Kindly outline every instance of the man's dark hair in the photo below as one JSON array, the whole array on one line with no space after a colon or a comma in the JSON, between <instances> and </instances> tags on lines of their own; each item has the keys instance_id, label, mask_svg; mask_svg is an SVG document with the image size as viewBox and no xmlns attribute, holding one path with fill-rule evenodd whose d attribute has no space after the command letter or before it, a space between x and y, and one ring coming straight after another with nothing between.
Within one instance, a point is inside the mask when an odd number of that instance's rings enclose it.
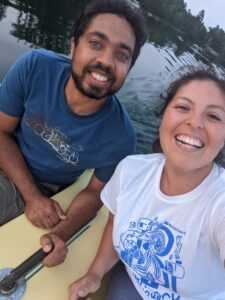
<instances>
[{"instance_id":1,"label":"man's dark hair","mask_svg":"<svg viewBox=\"0 0 225 300\"><path fill-rule=\"evenodd\" d=\"M99 14L108 13L114 14L125 19L129 23L133 30L135 35L135 46L131 64L131 68L133 66L140 52L141 48L147 39L146 26L142 15L140 9L133 6L126 0L92 0L85 8L76 21L74 29L73 36L75 40L75 45L79 43L79 38L83 35L90 23L93 18Z\"/></svg>"}]
</instances>

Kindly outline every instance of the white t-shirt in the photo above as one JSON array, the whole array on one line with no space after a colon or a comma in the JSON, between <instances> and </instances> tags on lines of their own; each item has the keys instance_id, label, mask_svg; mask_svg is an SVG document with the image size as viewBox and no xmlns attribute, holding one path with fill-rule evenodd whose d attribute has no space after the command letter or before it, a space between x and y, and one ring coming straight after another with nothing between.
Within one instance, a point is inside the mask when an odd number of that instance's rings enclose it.
<instances>
[{"instance_id":1,"label":"white t-shirt","mask_svg":"<svg viewBox=\"0 0 225 300\"><path fill-rule=\"evenodd\" d=\"M160 191L160 179L165 160L163 154L151 154L149 155L135 155L125 158L118 166L114 174L102 192L101 197L104 203L114 215L113 244L121 260L125 263L128 274L143 299L166 300L193 300L197 299L212 300L225 300L225 271L224 267L225 253L225 170L215 164L211 172L199 186L190 192L177 196L167 196Z\"/></svg>"}]
</instances>

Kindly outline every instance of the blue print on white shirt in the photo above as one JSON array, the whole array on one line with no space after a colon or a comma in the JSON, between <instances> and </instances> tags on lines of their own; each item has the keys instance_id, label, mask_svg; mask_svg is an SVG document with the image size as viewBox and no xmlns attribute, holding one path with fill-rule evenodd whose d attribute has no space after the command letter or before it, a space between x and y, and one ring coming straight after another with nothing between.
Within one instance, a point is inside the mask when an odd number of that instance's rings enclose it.
<instances>
[{"instance_id":1,"label":"blue print on white shirt","mask_svg":"<svg viewBox=\"0 0 225 300\"><path fill-rule=\"evenodd\" d=\"M163 293L160 297L160 285L169 290L167 291L169 299L180 299L179 295L177 295L177 279L182 279L185 275L185 271L182 265L181 255L182 247L182 239L185 233L179 230L166 221L162 223L158 221L158 218L152 219L141 218L138 222L130 222L129 229L120 235L120 245L116 249L121 258L133 271L134 278L150 299L163 299Z\"/></svg>"}]
</instances>

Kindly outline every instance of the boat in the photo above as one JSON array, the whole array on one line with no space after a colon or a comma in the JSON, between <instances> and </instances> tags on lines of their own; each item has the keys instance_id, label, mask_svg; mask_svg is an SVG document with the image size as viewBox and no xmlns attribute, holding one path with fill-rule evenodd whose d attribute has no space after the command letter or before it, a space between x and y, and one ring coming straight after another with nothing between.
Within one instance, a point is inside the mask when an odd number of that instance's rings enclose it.
<instances>
[{"instance_id":1,"label":"boat","mask_svg":"<svg viewBox=\"0 0 225 300\"><path fill-rule=\"evenodd\" d=\"M108 211L104 206L89 223L88 222L68 240L68 254L65 262L55 267L47 268L40 263L36 265L23 276L22 281L23 291L19 290L19 284L17 288L18 290L10 295L6 295L0 294L0 300L12 299L13 300L59 300L68 299L68 285L85 274L92 261L96 254L106 222L108 218ZM11 221L0 227L0 239L1 243L0 252L0 277L3 277L4 270L13 270L40 248L39 238L48 231L34 226L27 220L24 213ZM84 172L76 182L66 189L54 196L52 198L60 203L61 207L65 210L77 193L83 189L87 184L92 174L92 170ZM105 294L107 277L100 290L92 296L92 300L103 300ZM23 295L18 296L19 292Z\"/></svg>"}]
</instances>

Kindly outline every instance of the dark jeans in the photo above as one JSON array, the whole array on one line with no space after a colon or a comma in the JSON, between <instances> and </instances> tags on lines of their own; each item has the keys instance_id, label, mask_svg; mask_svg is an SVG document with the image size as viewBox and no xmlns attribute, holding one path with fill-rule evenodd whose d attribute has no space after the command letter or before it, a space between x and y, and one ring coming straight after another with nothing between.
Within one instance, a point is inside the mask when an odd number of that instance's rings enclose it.
<instances>
[{"instance_id":1,"label":"dark jeans","mask_svg":"<svg viewBox=\"0 0 225 300\"><path fill-rule=\"evenodd\" d=\"M0 226L6 223L24 212L24 202L22 197L19 191L16 186L12 183L2 171L0 171ZM50 197L56 193L67 187L64 185L55 184L39 182L37 184L42 191L44 195Z\"/></svg>"},{"instance_id":2,"label":"dark jeans","mask_svg":"<svg viewBox=\"0 0 225 300\"><path fill-rule=\"evenodd\" d=\"M113 269L112 272L109 283L108 292L106 298L106 300L142 300L142 298L137 291L128 275L124 266L120 261Z\"/></svg>"}]
</instances>

